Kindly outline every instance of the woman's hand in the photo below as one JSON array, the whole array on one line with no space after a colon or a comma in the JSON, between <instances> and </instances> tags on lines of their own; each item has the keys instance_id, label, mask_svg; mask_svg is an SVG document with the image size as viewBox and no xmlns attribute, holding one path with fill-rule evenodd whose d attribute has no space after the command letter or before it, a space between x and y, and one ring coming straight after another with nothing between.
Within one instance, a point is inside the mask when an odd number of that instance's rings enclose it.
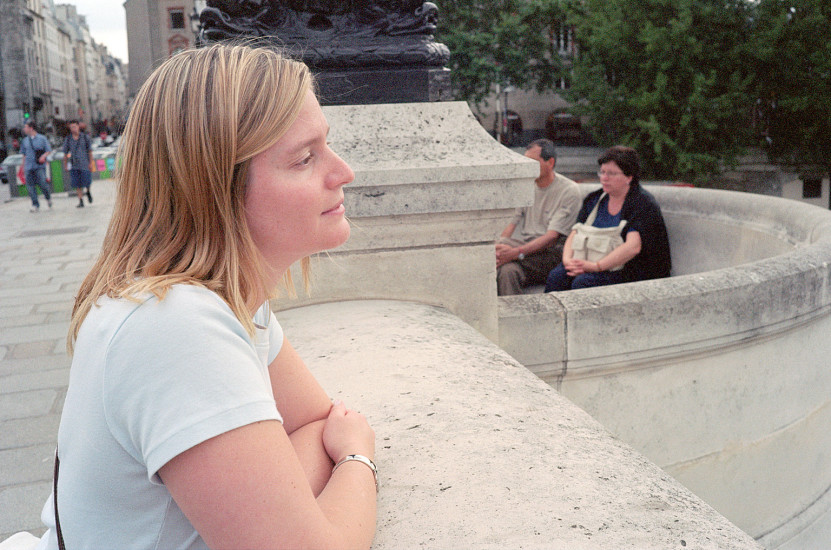
<instances>
[{"instance_id":1,"label":"woman's hand","mask_svg":"<svg viewBox=\"0 0 831 550\"><path fill-rule=\"evenodd\" d=\"M582 274L587 273L599 272L598 266L597 262L593 262L579 259L571 259L569 260L564 260L563 263L567 273L570 277L575 277Z\"/></svg>"},{"instance_id":2,"label":"woman's hand","mask_svg":"<svg viewBox=\"0 0 831 550\"><path fill-rule=\"evenodd\" d=\"M375 434L364 416L356 411L348 410L342 402L338 401L331 408L323 433L323 444L332 461L336 462L350 454L360 454L374 460L375 444Z\"/></svg>"}]
</instances>

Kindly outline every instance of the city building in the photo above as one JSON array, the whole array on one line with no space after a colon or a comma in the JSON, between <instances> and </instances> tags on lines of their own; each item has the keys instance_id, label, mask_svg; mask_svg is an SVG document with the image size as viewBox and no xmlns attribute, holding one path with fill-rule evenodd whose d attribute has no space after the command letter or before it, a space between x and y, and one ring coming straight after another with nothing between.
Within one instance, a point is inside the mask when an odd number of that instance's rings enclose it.
<instances>
[{"instance_id":1,"label":"city building","mask_svg":"<svg viewBox=\"0 0 831 550\"><path fill-rule=\"evenodd\" d=\"M573 60L579 53L579 47L574 36L574 26L560 22L549 27L547 37L551 44L551 52L561 58L565 71L555 89L540 93L534 90L522 90L509 85L494 88L492 94L479 104L471 103L470 107L479 118L481 124L507 145L522 145L541 137L547 137L561 143L581 143L587 141L588 135L582 128L580 119L567 113L571 104L559 93L570 88L570 80L568 76Z\"/></svg>"},{"instance_id":2,"label":"city building","mask_svg":"<svg viewBox=\"0 0 831 550\"><path fill-rule=\"evenodd\" d=\"M0 0L0 125L0 157L10 154L18 146L23 124L28 120L35 121L46 136L56 136L64 131L66 121L76 118L86 123L93 131L114 130L123 121L126 107L126 66L108 52L106 46L96 43L91 36L84 16L79 14L73 5L55 4L54 0Z\"/></svg>"},{"instance_id":3,"label":"city building","mask_svg":"<svg viewBox=\"0 0 831 550\"><path fill-rule=\"evenodd\" d=\"M77 111L72 118L87 119L88 113L92 113L91 104L91 92L95 85L93 78L95 52L91 35L83 15L78 14L77 9L74 5L66 4L58 4L56 8L56 14L59 20L65 24L72 36L73 76L78 98Z\"/></svg>"},{"instance_id":4,"label":"city building","mask_svg":"<svg viewBox=\"0 0 831 550\"><path fill-rule=\"evenodd\" d=\"M125 0L124 5L126 13L128 40L128 52L130 63L128 94L133 97L144 81L157 66L172 55L195 45L196 41L195 27L197 23L197 15L205 6L205 0Z\"/></svg>"}]
</instances>

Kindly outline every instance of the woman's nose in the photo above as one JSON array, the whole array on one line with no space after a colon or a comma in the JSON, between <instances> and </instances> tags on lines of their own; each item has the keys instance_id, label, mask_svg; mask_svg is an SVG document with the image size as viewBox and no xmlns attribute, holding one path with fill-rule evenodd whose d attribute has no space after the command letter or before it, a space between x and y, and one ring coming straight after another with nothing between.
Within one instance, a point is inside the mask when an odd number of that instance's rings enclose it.
<instances>
[{"instance_id":1,"label":"woman's nose","mask_svg":"<svg viewBox=\"0 0 831 550\"><path fill-rule=\"evenodd\" d=\"M333 166L329 175L329 185L333 187L339 187L350 183L354 180L355 174L349 165L336 153L332 150L333 160Z\"/></svg>"}]
</instances>

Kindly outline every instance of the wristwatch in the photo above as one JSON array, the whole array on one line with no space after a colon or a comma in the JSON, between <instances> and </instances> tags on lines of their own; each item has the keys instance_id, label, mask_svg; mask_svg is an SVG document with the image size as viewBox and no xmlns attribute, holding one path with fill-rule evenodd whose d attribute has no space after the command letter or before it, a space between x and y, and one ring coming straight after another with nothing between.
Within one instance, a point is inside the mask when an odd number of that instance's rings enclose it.
<instances>
[{"instance_id":1,"label":"wristwatch","mask_svg":"<svg viewBox=\"0 0 831 550\"><path fill-rule=\"evenodd\" d=\"M517 259L520 260L520 261L525 259L525 254L521 252L518 255Z\"/></svg>"}]
</instances>

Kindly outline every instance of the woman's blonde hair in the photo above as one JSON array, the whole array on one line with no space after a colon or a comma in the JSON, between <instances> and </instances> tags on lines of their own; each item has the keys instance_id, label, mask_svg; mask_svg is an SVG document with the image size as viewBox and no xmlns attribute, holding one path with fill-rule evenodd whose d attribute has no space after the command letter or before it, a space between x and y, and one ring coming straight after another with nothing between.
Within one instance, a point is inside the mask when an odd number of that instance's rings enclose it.
<instances>
[{"instance_id":1,"label":"woman's blonde hair","mask_svg":"<svg viewBox=\"0 0 831 550\"><path fill-rule=\"evenodd\" d=\"M70 353L82 322L100 296L131 298L150 291L161 299L173 284L195 284L210 289L222 297L249 332L254 330L250 308L258 305L254 301L270 297L273 289L265 288L265 266L247 228L244 207L247 177L251 158L273 145L291 127L313 83L307 67L268 48L243 44L217 44L205 48L186 51L172 57L154 71L137 94L119 147L118 191L112 216L98 259L80 287L73 310L68 339ZM305 281L308 258L302 264Z\"/></svg>"}]
</instances>

